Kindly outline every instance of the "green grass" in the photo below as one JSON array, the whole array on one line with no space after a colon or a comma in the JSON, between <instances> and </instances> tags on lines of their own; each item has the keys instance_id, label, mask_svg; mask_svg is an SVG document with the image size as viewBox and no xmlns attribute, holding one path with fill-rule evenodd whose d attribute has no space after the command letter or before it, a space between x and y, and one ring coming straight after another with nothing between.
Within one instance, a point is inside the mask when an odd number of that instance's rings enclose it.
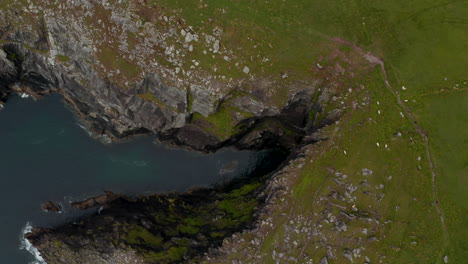
<instances>
[{"instance_id":1,"label":"green grass","mask_svg":"<svg viewBox=\"0 0 468 264\"><path fill-rule=\"evenodd\" d=\"M123 58L113 50L109 47L104 47L102 52L98 53L98 58L100 62L104 65L106 69L115 70L119 70L124 77L131 80L137 77L141 74L141 69L134 63L128 61Z\"/></svg>"},{"instance_id":2,"label":"green grass","mask_svg":"<svg viewBox=\"0 0 468 264\"><path fill-rule=\"evenodd\" d=\"M418 117L422 122L423 127L427 130L430 138L431 148L434 157L438 175L437 184L442 208L444 212L450 240L449 253L449 259L451 263L464 263L468 250L468 228L462 228L468 226L468 194L466 190L468 183L468 92L464 91L453 91L449 93L429 96L422 98L422 103L414 107L418 109Z\"/></svg>"}]
</instances>

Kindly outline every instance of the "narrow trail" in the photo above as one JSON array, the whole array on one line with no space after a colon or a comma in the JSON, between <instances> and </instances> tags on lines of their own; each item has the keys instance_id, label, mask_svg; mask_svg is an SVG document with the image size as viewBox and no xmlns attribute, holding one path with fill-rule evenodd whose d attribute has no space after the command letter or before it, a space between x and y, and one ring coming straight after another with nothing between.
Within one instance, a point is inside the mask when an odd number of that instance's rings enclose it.
<instances>
[{"instance_id":1,"label":"narrow trail","mask_svg":"<svg viewBox=\"0 0 468 264\"><path fill-rule=\"evenodd\" d=\"M416 120L413 114L407 105L402 102L400 94L397 89L392 86L388 80L387 74L384 61L380 58L376 56L369 52L365 52L359 47L355 44L349 41L339 38L329 38L334 42L351 47L359 54L365 58L369 62L375 65L379 65L383 73L386 87L396 96L398 104L413 123L416 130L422 137L424 141L426 150L426 154L429 166L431 173L432 180L431 181L432 185L432 189L434 200L434 204L440 219L444 236L445 243L448 244L449 237L447 229L445 222L445 218L441 207L439 202L437 186L436 179L437 176L432 156L430 150L429 138L427 134L421 127Z\"/></svg>"}]
</instances>

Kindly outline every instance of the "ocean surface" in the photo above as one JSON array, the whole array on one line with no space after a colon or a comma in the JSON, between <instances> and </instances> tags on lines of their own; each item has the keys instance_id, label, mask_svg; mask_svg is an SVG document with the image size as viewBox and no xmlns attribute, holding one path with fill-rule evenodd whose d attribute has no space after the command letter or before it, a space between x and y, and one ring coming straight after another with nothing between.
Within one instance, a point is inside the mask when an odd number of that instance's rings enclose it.
<instances>
[{"instance_id":1,"label":"ocean surface","mask_svg":"<svg viewBox=\"0 0 468 264\"><path fill-rule=\"evenodd\" d=\"M73 219L83 213L69 209L66 205L70 202L101 194L106 190L127 194L138 194L154 192L183 191L191 187L207 186L230 179L235 176L247 175L257 167L266 171L277 166L280 160L273 152L266 151L260 152L238 151L227 149L214 154L202 154L167 147L162 144L154 143L154 137L142 136L120 143L104 144L94 139L81 127L73 113L64 107L63 99L58 95L52 95L37 101L30 98L11 97L0 114L0 264L25 264L34 262L34 257L24 249L23 232L29 222L32 226L50 227ZM43 212L40 208L40 204L50 200L63 205L65 209L61 214Z\"/></svg>"}]
</instances>

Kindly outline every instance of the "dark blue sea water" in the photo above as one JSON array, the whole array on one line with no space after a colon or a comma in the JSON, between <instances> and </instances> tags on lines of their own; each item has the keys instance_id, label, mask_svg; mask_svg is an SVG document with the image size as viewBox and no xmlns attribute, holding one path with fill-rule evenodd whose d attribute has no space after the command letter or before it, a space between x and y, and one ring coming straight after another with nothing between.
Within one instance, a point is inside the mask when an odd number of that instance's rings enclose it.
<instances>
[{"instance_id":1,"label":"dark blue sea water","mask_svg":"<svg viewBox=\"0 0 468 264\"><path fill-rule=\"evenodd\" d=\"M27 264L35 259L26 250L20 250L22 231L28 222L35 226L48 227L73 219L78 214L67 208L63 214L41 212L40 203L51 200L65 205L71 201L101 194L105 190L128 194L169 191L182 191L195 186L207 186L248 172L257 166L267 166L269 153L227 150L208 155L190 152L180 149L173 149L154 143L152 137L139 137L125 142L105 145L92 138L79 125L73 114L64 107L61 97L52 95L38 101L16 97L11 97L0 114L0 264Z\"/></svg>"}]
</instances>

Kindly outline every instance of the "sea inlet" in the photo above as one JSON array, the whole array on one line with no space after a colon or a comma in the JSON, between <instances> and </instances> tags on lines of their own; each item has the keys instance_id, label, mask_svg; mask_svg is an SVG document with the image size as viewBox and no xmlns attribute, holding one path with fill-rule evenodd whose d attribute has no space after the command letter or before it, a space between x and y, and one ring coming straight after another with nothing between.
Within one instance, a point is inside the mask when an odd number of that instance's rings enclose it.
<instances>
[{"instance_id":1,"label":"sea inlet","mask_svg":"<svg viewBox=\"0 0 468 264\"><path fill-rule=\"evenodd\" d=\"M228 148L212 154L201 154L177 148L170 148L161 143L156 143L153 136L140 136L118 143L105 144L91 137L71 111L65 108L62 97L58 95L50 95L38 100L14 95L10 97L0 113L0 263L16 264L37 263L32 255L24 249L25 243L23 236L24 229L28 226L52 227L72 220L84 213L70 208L69 203L75 201L102 194L107 190L123 194L131 195L160 192L183 191L195 187L205 187L240 176L244 176L260 168L267 172L278 166L281 160L274 151L239 151ZM41 210L40 204L49 200L61 205L64 209L62 213L47 213Z\"/></svg>"}]
</instances>

